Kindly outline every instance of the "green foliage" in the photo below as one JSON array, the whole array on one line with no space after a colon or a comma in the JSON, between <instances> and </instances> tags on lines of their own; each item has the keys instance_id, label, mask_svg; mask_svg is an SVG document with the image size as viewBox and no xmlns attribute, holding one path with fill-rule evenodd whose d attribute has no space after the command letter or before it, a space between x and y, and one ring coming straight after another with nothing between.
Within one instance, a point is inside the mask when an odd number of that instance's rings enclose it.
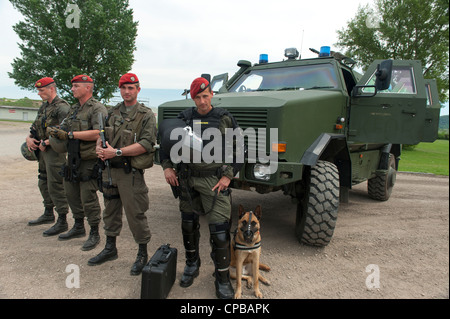
<instances>
[{"instance_id":1,"label":"green foliage","mask_svg":"<svg viewBox=\"0 0 450 319\"><path fill-rule=\"evenodd\" d=\"M449 140L449 130L447 129L445 130L439 130L438 133L438 139L445 140Z\"/></svg>"},{"instance_id":2,"label":"green foliage","mask_svg":"<svg viewBox=\"0 0 450 319\"><path fill-rule=\"evenodd\" d=\"M440 175L449 175L449 140L438 140L433 143L420 143L412 150L404 149L402 150L401 159L399 163L399 171L415 172L430 173Z\"/></svg>"},{"instance_id":3,"label":"green foliage","mask_svg":"<svg viewBox=\"0 0 450 319\"><path fill-rule=\"evenodd\" d=\"M364 70L375 59L387 59L420 60L422 64L424 77L428 79L436 79L439 90L439 98L442 103L449 101L449 72L448 68L449 60L449 0L403 0L399 1L385 0L376 0L376 10L367 5L359 8L354 19L348 22L347 27L337 32L338 36L337 46L345 50L346 55L356 59Z\"/></svg>"},{"instance_id":4,"label":"green foliage","mask_svg":"<svg viewBox=\"0 0 450 319\"><path fill-rule=\"evenodd\" d=\"M444 116L440 116L439 129L448 130L449 128L449 115L442 115Z\"/></svg>"},{"instance_id":5,"label":"green foliage","mask_svg":"<svg viewBox=\"0 0 450 319\"><path fill-rule=\"evenodd\" d=\"M19 87L30 90L34 89L34 83L40 78L49 76L54 78L63 98L73 101L71 90L71 80L75 75L86 74L92 77L95 83L94 94L98 99L110 100L116 90L119 77L130 70L134 61L135 40L137 35L137 22L133 21L133 10L128 8L128 0L74 0L70 3L76 4L81 12L79 14L79 27L68 27L67 22L72 14L76 14L75 10L67 10L69 2L56 0L10 0L14 7L24 16L24 20L17 23L13 28L23 42L18 45L21 51L21 57L15 58L12 64L13 70L8 73Z\"/></svg>"},{"instance_id":6,"label":"green foliage","mask_svg":"<svg viewBox=\"0 0 450 319\"><path fill-rule=\"evenodd\" d=\"M16 100L3 98L0 98L0 105L10 106L25 107L39 107L42 103L42 101L40 101L32 100L26 97L24 97L24 98Z\"/></svg>"}]
</instances>

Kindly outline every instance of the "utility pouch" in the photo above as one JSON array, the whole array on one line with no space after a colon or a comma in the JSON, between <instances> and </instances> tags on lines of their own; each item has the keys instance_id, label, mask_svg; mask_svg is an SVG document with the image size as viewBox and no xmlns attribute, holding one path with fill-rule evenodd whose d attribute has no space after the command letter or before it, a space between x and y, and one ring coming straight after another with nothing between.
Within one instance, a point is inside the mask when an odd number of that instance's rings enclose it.
<instances>
[{"instance_id":1,"label":"utility pouch","mask_svg":"<svg viewBox=\"0 0 450 319\"><path fill-rule=\"evenodd\" d=\"M104 127L105 135L107 140L112 140L114 135L114 128L112 127Z\"/></svg>"},{"instance_id":2,"label":"utility pouch","mask_svg":"<svg viewBox=\"0 0 450 319\"><path fill-rule=\"evenodd\" d=\"M133 168L140 169L146 169L152 167L154 162L154 152L146 152L142 154L139 154L141 155L131 157L131 165Z\"/></svg>"},{"instance_id":3,"label":"utility pouch","mask_svg":"<svg viewBox=\"0 0 450 319\"><path fill-rule=\"evenodd\" d=\"M129 157L123 157L123 168L125 173L128 174L132 171L132 168Z\"/></svg>"},{"instance_id":4,"label":"utility pouch","mask_svg":"<svg viewBox=\"0 0 450 319\"><path fill-rule=\"evenodd\" d=\"M67 154L68 166L72 173L77 172L81 162L80 147L80 140L69 140L67 144Z\"/></svg>"},{"instance_id":5,"label":"utility pouch","mask_svg":"<svg viewBox=\"0 0 450 319\"><path fill-rule=\"evenodd\" d=\"M133 140L132 131L127 129L124 129L122 132L119 147L122 148L126 146L130 145L134 143Z\"/></svg>"}]
</instances>

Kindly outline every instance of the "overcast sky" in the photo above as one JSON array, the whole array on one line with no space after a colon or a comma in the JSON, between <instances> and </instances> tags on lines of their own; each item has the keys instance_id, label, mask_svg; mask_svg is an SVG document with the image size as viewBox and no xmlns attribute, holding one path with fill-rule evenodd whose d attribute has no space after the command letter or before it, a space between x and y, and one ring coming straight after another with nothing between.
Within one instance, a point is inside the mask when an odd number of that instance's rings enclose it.
<instances>
[{"instance_id":1,"label":"overcast sky","mask_svg":"<svg viewBox=\"0 0 450 319\"><path fill-rule=\"evenodd\" d=\"M373 3L366 0L349 0L345 1L325 0L320 1L264 0L189 1L175 0L154 1L142 0L129 0L130 6L134 11L134 19L139 22L135 62L131 71L137 74L144 88L186 88L193 79L203 73L219 74L226 72L232 73L239 69L236 65L238 60L245 59L256 63L261 53L268 53L270 62L284 59L284 49L290 47L302 48L302 57L314 56L307 48L312 47L318 49L324 45L332 46L336 41L336 30L343 28L356 12L359 4ZM13 80L8 78L7 73L11 68L12 59L20 54L17 44L20 40L11 27L23 18L7 0L0 0L0 23L2 27L2 49L0 53L0 86L14 85Z\"/></svg>"},{"instance_id":2,"label":"overcast sky","mask_svg":"<svg viewBox=\"0 0 450 319\"><path fill-rule=\"evenodd\" d=\"M335 49L334 45L337 41L337 30L343 29L356 13L359 5L373 4L374 0L348 0L344 1L328 0L317 1L269 0L244 0L208 1L192 0L188 1L176 0L155 1L151 0L129 0L130 6L134 11L134 19L139 22L134 65L130 71L137 74L143 88L170 89L183 89L188 87L193 79L202 73L219 74L227 72L231 75L238 69L237 62L242 59L257 63L260 53L267 53L270 61L281 61L284 57L284 48L296 47L304 58L317 56L309 51L310 47L319 50L321 46L328 45ZM0 87L14 87L14 81L8 77L7 72L11 70L11 64L14 58L21 55L17 44L20 40L11 27L23 18L7 0L0 0L0 22L2 33L2 49L0 53Z\"/></svg>"}]
</instances>

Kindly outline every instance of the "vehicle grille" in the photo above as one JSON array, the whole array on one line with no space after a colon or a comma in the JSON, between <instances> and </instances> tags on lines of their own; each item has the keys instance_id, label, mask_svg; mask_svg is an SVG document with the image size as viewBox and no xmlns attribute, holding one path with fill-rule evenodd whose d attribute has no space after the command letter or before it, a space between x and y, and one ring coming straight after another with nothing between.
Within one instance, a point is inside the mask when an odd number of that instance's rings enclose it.
<instances>
[{"instance_id":1,"label":"vehicle grille","mask_svg":"<svg viewBox=\"0 0 450 319\"><path fill-rule=\"evenodd\" d=\"M257 109L253 108L249 109L237 109L231 108L227 110L233 115L239 126L245 131L248 128L254 128L256 135L256 139L252 140L248 140L248 136L245 136L245 143L248 149L248 153L247 155L249 160L256 160L258 155L257 142L259 138L263 141L266 141L266 134L263 136L258 136L258 128L267 128L267 120L268 118L267 109Z\"/></svg>"},{"instance_id":2,"label":"vehicle grille","mask_svg":"<svg viewBox=\"0 0 450 319\"><path fill-rule=\"evenodd\" d=\"M227 109L233 116L236 120L240 127L245 130L247 128L252 127L256 129L259 128L267 128L267 109L233 109Z\"/></svg>"},{"instance_id":3,"label":"vehicle grille","mask_svg":"<svg viewBox=\"0 0 450 319\"><path fill-rule=\"evenodd\" d=\"M252 127L256 129L259 128L267 128L267 109L237 109L233 108L229 109L225 108L231 113L236 120L238 124L241 128L245 130L247 128ZM174 118L181 112L186 108L165 108L163 111L163 119Z\"/></svg>"},{"instance_id":4,"label":"vehicle grille","mask_svg":"<svg viewBox=\"0 0 450 319\"><path fill-rule=\"evenodd\" d=\"M164 108L163 111L163 115L162 113L163 119L167 119L176 118L178 114L184 110L186 108Z\"/></svg>"}]
</instances>

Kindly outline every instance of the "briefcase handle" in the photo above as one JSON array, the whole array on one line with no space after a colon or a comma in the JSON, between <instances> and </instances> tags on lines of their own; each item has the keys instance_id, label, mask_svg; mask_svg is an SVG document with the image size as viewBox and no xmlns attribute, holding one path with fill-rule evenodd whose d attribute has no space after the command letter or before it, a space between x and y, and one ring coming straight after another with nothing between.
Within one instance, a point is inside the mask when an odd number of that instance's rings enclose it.
<instances>
[{"instance_id":1,"label":"briefcase handle","mask_svg":"<svg viewBox=\"0 0 450 319\"><path fill-rule=\"evenodd\" d=\"M161 253L161 257L156 259L157 260L152 261L152 265L155 266L161 263L167 263L172 253L172 252L169 246L159 248L162 250Z\"/></svg>"}]
</instances>

